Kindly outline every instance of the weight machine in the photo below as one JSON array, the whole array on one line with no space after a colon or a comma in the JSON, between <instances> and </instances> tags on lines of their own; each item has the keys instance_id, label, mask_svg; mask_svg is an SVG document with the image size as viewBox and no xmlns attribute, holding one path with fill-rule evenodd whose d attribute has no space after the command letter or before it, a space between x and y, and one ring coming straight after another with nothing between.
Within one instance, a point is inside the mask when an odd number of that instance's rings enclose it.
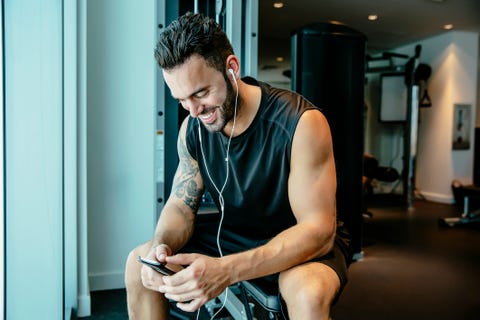
<instances>
[{"instance_id":1,"label":"weight machine","mask_svg":"<svg viewBox=\"0 0 480 320\"><path fill-rule=\"evenodd\" d=\"M403 75L404 83L407 89L405 112L405 118L397 122L403 123L404 133L403 158L403 168L401 176L403 184L403 198L408 207L413 207L413 202L415 198L415 170L418 135L419 107L431 107L431 102L425 87L426 81L430 75L431 70L428 65L419 63L419 59L421 52L421 45L416 45L414 54L410 56L402 54L387 52L383 53L379 56L375 57L367 55L367 73L393 73ZM394 64L395 59L405 59L408 61L403 65Z\"/></svg>"}]
</instances>

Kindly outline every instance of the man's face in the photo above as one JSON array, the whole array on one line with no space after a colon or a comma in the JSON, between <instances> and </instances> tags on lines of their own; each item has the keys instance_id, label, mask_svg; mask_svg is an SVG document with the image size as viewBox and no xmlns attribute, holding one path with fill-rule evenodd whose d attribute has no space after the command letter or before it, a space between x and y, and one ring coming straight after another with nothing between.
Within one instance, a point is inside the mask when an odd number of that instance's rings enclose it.
<instances>
[{"instance_id":1,"label":"man's face","mask_svg":"<svg viewBox=\"0 0 480 320\"><path fill-rule=\"evenodd\" d=\"M183 108L187 110L193 118L198 118L209 131L222 131L228 122L233 119L235 108L235 93L231 84L226 75L207 65L206 61L201 57L194 55L183 64L168 71L163 70L164 79L171 91L172 96L180 102Z\"/></svg>"}]
</instances>

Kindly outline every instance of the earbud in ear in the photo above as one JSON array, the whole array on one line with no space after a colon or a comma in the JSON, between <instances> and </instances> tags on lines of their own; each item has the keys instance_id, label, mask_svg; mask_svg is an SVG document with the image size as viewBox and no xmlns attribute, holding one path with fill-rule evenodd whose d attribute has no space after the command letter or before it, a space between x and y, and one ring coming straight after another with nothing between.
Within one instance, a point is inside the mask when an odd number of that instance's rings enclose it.
<instances>
[{"instance_id":1,"label":"earbud in ear","mask_svg":"<svg viewBox=\"0 0 480 320\"><path fill-rule=\"evenodd\" d=\"M228 70L234 79L235 79L235 75L233 70L234 69L230 68Z\"/></svg>"}]
</instances>

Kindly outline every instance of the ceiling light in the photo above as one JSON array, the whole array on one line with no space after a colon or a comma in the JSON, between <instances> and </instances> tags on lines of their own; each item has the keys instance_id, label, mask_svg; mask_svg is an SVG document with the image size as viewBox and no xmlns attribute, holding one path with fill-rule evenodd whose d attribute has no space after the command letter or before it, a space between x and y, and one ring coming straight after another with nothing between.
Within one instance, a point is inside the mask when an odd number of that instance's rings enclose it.
<instances>
[{"instance_id":1,"label":"ceiling light","mask_svg":"<svg viewBox=\"0 0 480 320\"><path fill-rule=\"evenodd\" d=\"M341 25L344 24L340 21L336 20L330 20L329 22L332 24L339 25Z\"/></svg>"},{"instance_id":2,"label":"ceiling light","mask_svg":"<svg viewBox=\"0 0 480 320\"><path fill-rule=\"evenodd\" d=\"M369 14L371 15L367 15L369 16L367 17L369 21L377 21L379 17L378 16L377 14Z\"/></svg>"},{"instance_id":3,"label":"ceiling light","mask_svg":"<svg viewBox=\"0 0 480 320\"><path fill-rule=\"evenodd\" d=\"M284 3L282 2L274 2L273 5L274 8L279 9L284 7Z\"/></svg>"},{"instance_id":4,"label":"ceiling light","mask_svg":"<svg viewBox=\"0 0 480 320\"><path fill-rule=\"evenodd\" d=\"M283 62L284 61L284 57L280 56L278 57L276 57L276 61L279 62Z\"/></svg>"},{"instance_id":5,"label":"ceiling light","mask_svg":"<svg viewBox=\"0 0 480 320\"><path fill-rule=\"evenodd\" d=\"M452 28L454 27L453 24L445 24L443 27L443 29L448 30L454 29Z\"/></svg>"}]
</instances>

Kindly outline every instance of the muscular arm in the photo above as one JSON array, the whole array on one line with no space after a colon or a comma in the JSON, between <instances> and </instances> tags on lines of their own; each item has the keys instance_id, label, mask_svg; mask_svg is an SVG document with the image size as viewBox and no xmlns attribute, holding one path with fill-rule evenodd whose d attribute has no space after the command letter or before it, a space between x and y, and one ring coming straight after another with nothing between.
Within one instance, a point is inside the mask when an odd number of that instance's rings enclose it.
<instances>
[{"instance_id":1,"label":"muscular arm","mask_svg":"<svg viewBox=\"0 0 480 320\"><path fill-rule=\"evenodd\" d=\"M335 234L336 220L335 198L336 188L336 177L331 138L329 126L325 118L320 112L312 110L304 113L299 122L293 141L291 163L291 171L288 184L290 202L297 221L296 225L282 232L265 245L252 250L223 258L222 264L230 271L232 278L232 283L282 271L318 256L324 255L332 249Z\"/></svg>"},{"instance_id":2,"label":"muscular arm","mask_svg":"<svg viewBox=\"0 0 480 320\"><path fill-rule=\"evenodd\" d=\"M209 300L222 292L227 286L240 281L256 278L286 270L309 260L326 254L332 249L335 233L336 220L335 207L336 178L330 132L326 119L320 112L314 110L303 113L293 138L290 174L288 184L288 196L297 224L283 231L266 244L248 251L217 258L196 254L182 254L166 257L166 262L179 265L188 265L187 268L173 276L164 278L164 284L158 288L168 298L179 301L178 307L185 311L194 311Z\"/></svg>"},{"instance_id":3,"label":"muscular arm","mask_svg":"<svg viewBox=\"0 0 480 320\"><path fill-rule=\"evenodd\" d=\"M177 145L179 160L179 164L173 180L172 189L171 193L161 213L157 224L152 245L166 244L175 252L181 248L190 238L192 234L195 214L198 209L201 202L201 197L203 193L203 182L200 175L197 162L191 157L186 147L185 139L187 122L188 117L183 123L179 133Z\"/></svg>"}]
</instances>

